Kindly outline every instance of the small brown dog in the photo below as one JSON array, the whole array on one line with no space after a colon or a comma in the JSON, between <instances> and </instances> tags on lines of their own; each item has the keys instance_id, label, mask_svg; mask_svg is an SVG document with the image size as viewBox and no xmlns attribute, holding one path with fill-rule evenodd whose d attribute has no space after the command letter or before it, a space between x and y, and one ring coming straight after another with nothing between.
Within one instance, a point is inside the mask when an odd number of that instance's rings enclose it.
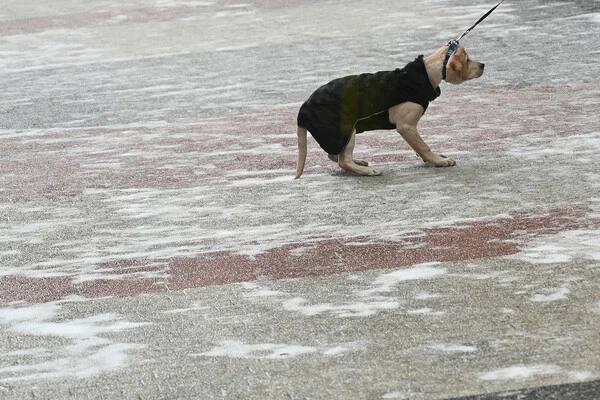
<instances>
[{"instance_id":1,"label":"small brown dog","mask_svg":"<svg viewBox=\"0 0 600 400\"><path fill-rule=\"evenodd\" d=\"M428 104L441 94L439 86L442 80L454 84L458 84L482 76L485 65L469 58L463 46L459 46L452 55L448 46L443 46L427 57L421 56L401 69L349 76L332 81L316 90L300 109L298 116L298 143L299 153L296 174L296 179L302 175L306 159L307 149L307 130L316 139L319 144L342 169L358 175L371 176L381 175L382 171L368 166L367 162L354 159L353 154L356 133L379 129L396 129L425 162L438 167L448 167L456 164L453 159L432 152L418 132L417 124L427 108Z\"/></svg>"}]
</instances>

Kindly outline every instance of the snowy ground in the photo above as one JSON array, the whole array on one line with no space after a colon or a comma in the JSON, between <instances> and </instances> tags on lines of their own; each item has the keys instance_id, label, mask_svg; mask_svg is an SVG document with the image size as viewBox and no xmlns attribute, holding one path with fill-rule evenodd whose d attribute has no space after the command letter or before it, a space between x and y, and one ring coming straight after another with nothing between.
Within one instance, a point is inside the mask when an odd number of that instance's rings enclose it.
<instances>
[{"instance_id":1,"label":"snowy ground","mask_svg":"<svg viewBox=\"0 0 600 400\"><path fill-rule=\"evenodd\" d=\"M472 57L487 64L483 78L457 87L445 85L422 122L423 135L433 149L457 159L457 168L425 168L396 132L360 134L356 153L384 170L379 178L360 178L341 173L311 139L306 172L299 182L292 179L296 159L295 120L298 107L317 86L345 74L396 68L456 37L494 3L478 1L301 1L115 0L42 2L5 0L0 8L0 358L0 398L265 399L438 399L510 391L514 398L542 393L575 393L573 400L599 397L600 361L600 132L600 4L596 1L508 0L463 42Z\"/></svg>"}]
</instances>

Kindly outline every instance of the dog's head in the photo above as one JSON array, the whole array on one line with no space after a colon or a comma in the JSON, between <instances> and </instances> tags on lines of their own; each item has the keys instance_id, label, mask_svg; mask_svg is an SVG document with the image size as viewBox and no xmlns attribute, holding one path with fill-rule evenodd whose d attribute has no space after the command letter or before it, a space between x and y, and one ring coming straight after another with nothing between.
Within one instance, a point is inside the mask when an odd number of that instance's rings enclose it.
<instances>
[{"instance_id":1,"label":"dog's head","mask_svg":"<svg viewBox=\"0 0 600 400\"><path fill-rule=\"evenodd\" d=\"M456 51L449 59L446 65L446 81L453 84L460 84L468 80L478 78L482 76L484 69L484 64L471 59L469 57L464 47L460 46Z\"/></svg>"}]
</instances>

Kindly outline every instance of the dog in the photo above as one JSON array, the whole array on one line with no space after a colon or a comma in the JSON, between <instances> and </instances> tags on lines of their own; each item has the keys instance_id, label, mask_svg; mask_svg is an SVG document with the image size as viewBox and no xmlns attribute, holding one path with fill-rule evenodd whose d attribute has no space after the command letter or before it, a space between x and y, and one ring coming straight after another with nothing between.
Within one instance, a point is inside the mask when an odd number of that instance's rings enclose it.
<instances>
[{"instance_id":1,"label":"dog","mask_svg":"<svg viewBox=\"0 0 600 400\"><path fill-rule=\"evenodd\" d=\"M348 76L334 80L318 88L300 108L297 119L298 157L296 172L296 180L303 174L307 153L307 130L319 144L342 169L360 176L380 176L382 171L369 166L368 162L353 158L356 134L366 131L381 129L396 129L423 161L436 167L449 167L457 164L453 159L433 152L420 136L417 126L429 103L442 94L439 87L443 79L450 84L459 84L482 76L485 65L470 58L462 44L453 49L449 44L440 48L426 57L421 55L401 69Z\"/></svg>"}]
</instances>

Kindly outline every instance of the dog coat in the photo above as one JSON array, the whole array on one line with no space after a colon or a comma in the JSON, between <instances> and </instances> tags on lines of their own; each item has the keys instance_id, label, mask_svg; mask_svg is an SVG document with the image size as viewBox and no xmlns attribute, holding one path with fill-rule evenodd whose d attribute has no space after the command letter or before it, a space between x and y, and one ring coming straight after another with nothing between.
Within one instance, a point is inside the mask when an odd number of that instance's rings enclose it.
<instances>
[{"instance_id":1,"label":"dog coat","mask_svg":"<svg viewBox=\"0 0 600 400\"><path fill-rule=\"evenodd\" d=\"M408 101L419 104L426 110L429 104L441 94L439 87L434 89L431 84L426 70L422 54L401 69L348 76L334 80L318 88L300 108L297 119L298 125L307 129L323 149L330 154L340 154L349 141L354 130L358 133L381 129L396 129L395 125L390 123L388 110L393 106Z\"/></svg>"}]
</instances>

